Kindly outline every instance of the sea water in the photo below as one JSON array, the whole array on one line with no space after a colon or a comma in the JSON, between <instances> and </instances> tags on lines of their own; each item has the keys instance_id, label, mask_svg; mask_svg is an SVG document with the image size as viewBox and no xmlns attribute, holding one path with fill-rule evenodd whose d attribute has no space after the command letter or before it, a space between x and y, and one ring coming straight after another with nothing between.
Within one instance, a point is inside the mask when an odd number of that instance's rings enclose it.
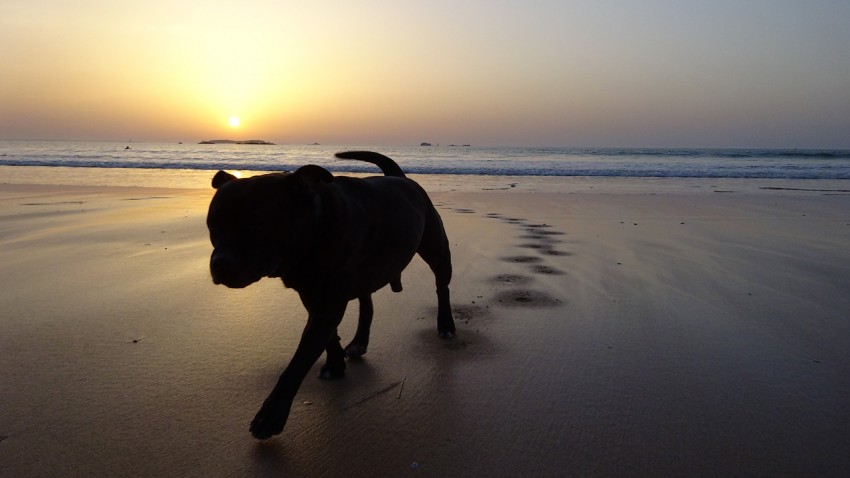
<instances>
[{"instance_id":1,"label":"sea water","mask_svg":"<svg viewBox=\"0 0 850 478\"><path fill-rule=\"evenodd\" d=\"M626 178L751 178L774 179L850 179L850 150L744 149L663 149L436 146L393 147L354 145L267 145L77 142L49 141L0 141L0 166L29 166L115 169L202 170L292 171L305 164L316 164L335 172L369 173L378 171L374 166L356 161L334 159L334 152L346 150L373 150L392 157L407 172L412 174L509 176L597 177Z\"/></svg>"}]
</instances>

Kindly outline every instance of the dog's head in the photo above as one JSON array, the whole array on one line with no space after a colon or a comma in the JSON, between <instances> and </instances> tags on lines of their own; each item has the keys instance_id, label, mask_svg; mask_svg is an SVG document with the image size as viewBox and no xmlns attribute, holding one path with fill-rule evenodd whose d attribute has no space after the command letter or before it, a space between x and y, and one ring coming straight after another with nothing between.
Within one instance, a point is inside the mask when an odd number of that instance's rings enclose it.
<instances>
[{"instance_id":1,"label":"dog's head","mask_svg":"<svg viewBox=\"0 0 850 478\"><path fill-rule=\"evenodd\" d=\"M220 170L213 178L212 186L217 190L210 204L207 220L213 251L209 262L213 282L233 288L245 287L265 277L282 277L285 269L295 267L308 252L323 215L323 197L329 183L333 181L331 173L320 167L311 165L302 167L293 173L273 173L242 179Z\"/></svg>"}]
</instances>

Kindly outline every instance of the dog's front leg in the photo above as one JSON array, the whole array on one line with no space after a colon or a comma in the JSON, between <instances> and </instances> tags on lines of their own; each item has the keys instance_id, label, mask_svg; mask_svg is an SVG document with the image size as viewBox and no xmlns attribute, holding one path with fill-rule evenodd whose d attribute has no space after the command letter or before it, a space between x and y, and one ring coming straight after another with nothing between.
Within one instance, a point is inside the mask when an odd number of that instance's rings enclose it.
<instances>
[{"instance_id":1,"label":"dog's front leg","mask_svg":"<svg viewBox=\"0 0 850 478\"><path fill-rule=\"evenodd\" d=\"M266 439L281 432L285 426L293 400L300 385L312 366L318 359L327 346L344 314L347 301L328 302L312 307L308 306L309 318L300 342L292 359L272 391L251 423L250 430L253 436L258 439Z\"/></svg>"}]
</instances>

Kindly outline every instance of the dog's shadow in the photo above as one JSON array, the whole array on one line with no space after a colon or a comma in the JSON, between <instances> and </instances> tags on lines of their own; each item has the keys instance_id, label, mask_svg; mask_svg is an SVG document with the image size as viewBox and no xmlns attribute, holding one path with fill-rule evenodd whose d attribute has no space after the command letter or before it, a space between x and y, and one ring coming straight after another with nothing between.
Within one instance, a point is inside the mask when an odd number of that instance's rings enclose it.
<instances>
[{"instance_id":1,"label":"dog's shadow","mask_svg":"<svg viewBox=\"0 0 850 478\"><path fill-rule=\"evenodd\" d=\"M292 460L284 443L279 440L266 440L257 443L254 449L254 457L255 469L251 476L262 477L297 476L291 466Z\"/></svg>"},{"instance_id":2,"label":"dog's shadow","mask_svg":"<svg viewBox=\"0 0 850 478\"><path fill-rule=\"evenodd\" d=\"M438 338L432 327L423 328L416 333L416 339L417 348L423 355L423 359L430 357L445 362L445 366L451 366L452 362L459 360L472 360L486 357L497 353L499 346L492 340L486 326L493 320L493 314L486 307L475 305L456 305L452 308L457 327L457 333L455 337L449 340ZM431 315L436 314L436 307L427 311Z\"/></svg>"},{"instance_id":3,"label":"dog's shadow","mask_svg":"<svg viewBox=\"0 0 850 478\"><path fill-rule=\"evenodd\" d=\"M310 383L301 391L306 391L303 403L312 402L310 394L319 394L316 402L307 406L316 417L310 419L327 420L326 426L331 426L335 420L349 420L341 417L362 407L383 406L388 398L406 396L405 381L408 387L414 385L410 381L426 378L443 382L457 379L451 370L462 361L484 360L496 353L498 348L485 332L477 330L475 319L482 320L489 315L476 308L461 309L461 313L455 315L465 321L469 320L469 328L458 328L458 336L450 340L440 339L431 325L412 332L410 338L415 344L410 350L425 369L437 368L443 372L435 374L413 369L411 377L404 376L399 370L393 371L392 363L376 357L370 361L370 356L347 360L346 376L338 380L321 380L317 376L321 363L314 367L307 379ZM299 447L303 445L302 440L289 440L263 440L256 444L253 451L253 466L252 475L261 477L298 476L304 470L297 464L304 458ZM304 409L292 414L293 419L298 420ZM296 443L295 447L289 450L288 443ZM298 433L297 428L291 428L290 432ZM321 418L324 413L335 418L326 417ZM446 385L433 384L440 388Z\"/></svg>"}]
</instances>

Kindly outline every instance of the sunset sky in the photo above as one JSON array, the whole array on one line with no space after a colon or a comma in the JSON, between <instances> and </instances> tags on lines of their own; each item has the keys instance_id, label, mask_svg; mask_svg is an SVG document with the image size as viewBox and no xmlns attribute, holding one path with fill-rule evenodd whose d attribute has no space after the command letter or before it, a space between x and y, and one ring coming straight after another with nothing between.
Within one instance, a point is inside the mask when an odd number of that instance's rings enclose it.
<instances>
[{"instance_id":1,"label":"sunset sky","mask_svg":"<svg viewBox=\"0 0 850 478\"><path fill-rule=\"evenodd\" d=\"M227 1L3 0L0 6L0 139L48 139L138 141L195 141L214 138L263 139L280 143L403 145L427 141L484 145L545 146L850 148L850 4L847 0L581 1L473 1L453 0L407 1Z\"/></svg>"}]
</instances>

